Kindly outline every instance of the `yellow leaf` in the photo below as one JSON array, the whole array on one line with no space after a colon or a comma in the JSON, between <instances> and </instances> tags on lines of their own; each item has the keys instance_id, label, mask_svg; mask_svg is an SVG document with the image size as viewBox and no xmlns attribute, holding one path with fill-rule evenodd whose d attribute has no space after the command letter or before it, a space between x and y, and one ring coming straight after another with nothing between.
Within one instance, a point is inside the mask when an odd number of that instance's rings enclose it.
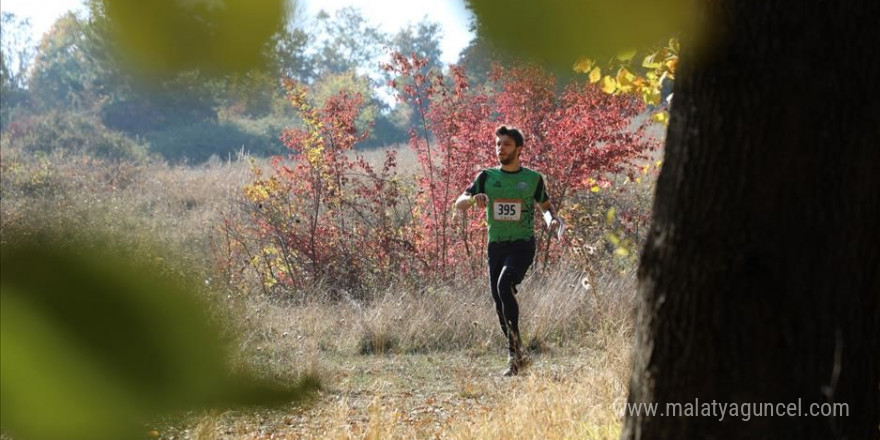
<instances>
[{"instance_id":1,"label":"yellow leaf","mask_svg":"<svg viewBox=\"0 0 880 440\"><path fill-rule=\"evenodd\" d=\"M594 83L598 82L601 78L601 68L597 66L590 71L589 76L590 83Z\"/></svg>"},{"instance_id":2,"label":"yellow leaf","mask_svg":"<svg viewBox=\"0 0 880 440\"><path fill-rule=\"evenodd\" d=\"M622 247L618 247L615 251L615 255L622 257L626 257L629 256L630 252L626 248Z\"/></svg>"},{"instance_id":3,"label":"yellow leaf","mask_svg":"<svg viewBox=\"0 0 880 440\"><path fill-rule=\"evenodd\" d=\"M660 104L661 98L661 94L659 90L653 89L645 88L643 92L643 99L645 103L650 105L657 106Z\"/></svg>"},{"instance_id":4,"label":"yellow leaf","mask_svg":"<svg viewBox=\"0 0 880 440\"><path fill-rule=\"evenodd\" d=\"M626 93L633 91L633 83L635 79L635 75L629 72L626 68L623 67L618 70L617 78L618 86L620 91Z\"/></svg>"},{"instance_id":5,"label":"yellow leaf","mask_svg":"<svg viewBox=\"0 0 880 440\"><path fill-rule=\"evenodd\" d=\"M653 121L665 124L669 123L668 122L668 116L669 118L668 112L664 111L660 111L651 116Z\"/></svg>"},{"instance_id":6,"label":"yellow leaf","mask_svg":"<svg viewBox=\"0 0 880 440\"><path fill-rule=\"evenodd\" d=\"M596 193L600 192L600 187L595 185L590 188L590 190L591 192Z\"/></svg>"},{"instance_id":7,"label":"yellow leaf","mask_svg":"<svg viewBox=\"0 0 880 440\"><path fill-rule=\"evenodd\" d=\"M613 207L607 211L606 216L606 223L609 224L613 223L614 219L616 215L616 209Z\"/></svg>"},{"instance_id":8,"label":"yellow leaf","mask_svg":"<svg viewBox=\"0 0 880 440\"><path fill-rule=\"evenodd\" d=\"M655 106L660 105L660 91L658 90L652 90L645 100L645 104L650 104Z\"/></svg>"},{"instance_id":9,"label":"yellow leaf","mask_svg":"<svg viewBox=\"0 0 880 440\"><path fill-rule=\"evenodd\" d=\"M619 52L616 56L617 60L625 62L631 60L636 54L636 50L624 50L626 51Z\"/></svg>"},{"instance_id":10,"label":"yellow leaf","mask_svg":"<svg viewBox=\"0 0 880 440\"><path fill-rule=\"evenodd\" d=\"M576 72L582 73L586 73L590 71L595 66L595 61L589 58L580 58L575 64L573 68Z\"/></svg>"},{"instance_id":11,"label":"yellow leaf","mask_svg":"<svg viewBox=\"0 0 880 440\"><path fill-rule=\"evenodd\" d=\"M602 78L601 84L601 88L605 93L612 94L617 90L617 84L615 79L607 75Z\"/></svg>"},{"instance_id":12,"label":"yellow leaf","mask_svg":"<svg viewBox=\"0 0 880 440\"><path fill-rule=\"evenodd\" d=\"M655 166L656 168L660 168L662 164L662 160L659 160L655 162Z\"/></svg>"},{"instance_id":13,"label":"yellow leaf","mask_svg":"<svg viewBox=\"0 0 880 440\"><path fill-rule=\"evenodd\" d=\"M642 64L643 67L650 69L656 69L660 67L661 63L656 62L655 60L658 56L658 52L654 52L644 57Z\"/></svg>"}]
</instances>

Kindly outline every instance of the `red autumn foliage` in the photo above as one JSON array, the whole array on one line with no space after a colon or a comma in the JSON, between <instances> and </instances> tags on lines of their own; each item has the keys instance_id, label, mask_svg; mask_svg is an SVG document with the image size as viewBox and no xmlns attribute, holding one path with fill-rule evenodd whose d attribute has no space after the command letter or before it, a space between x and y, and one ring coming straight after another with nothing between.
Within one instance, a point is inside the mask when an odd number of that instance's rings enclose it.
<instances>
[{"instance_id":1,"label":"red autumn foliage","mask_svg":"<svg viewBox=\"0 0 880 440\"><path fill-rule=\"evenodd\" d=\"M411 271L410 244L405 229L394 223L388 212L395 209L400 184L394 177L396 154L389 151L382 169L377 170L352 149L355 144L366 138L367 133L358 130L355 121L362 104L361 96L343 91L331 97L319 109L309 102L305 86L286 80L289 101L298 111L304 127L285 130L281 138L292 152L286 157L274 157L271 162L271 175L264 177L260 167L253 166L253 182L244 188L245 197L249 203L245 209L247 216L234 223L227 222L226 233L229 253L235 253L245 266L257 274L267 292L271 289L293 290L306 286L322 283L332 290L349 294L364 294L364 288L380 274Z\"/></svg>"},{"instance_id":2,"label":"red autumn foliage","mask_svg":"<svg viewBox=\"0 0 880 440\"><path fill-rule=\"evenodd\" d=\"M469 261L466 267L481 268L482 246L476 249L471 243L479 240L484 221L482 216L475 216L463 228L453 223L450 204L483 167L497 165L494 153L494 128L503 123L519 127L526 136L526 146L522 155L523 164L544 173L556 207L565 216L565 203L569 196L597 185L608 187L610 174L622 172L657 145L644 136L644 127L631 127L633 120L645 108L641 101L629 96L614 96L603 93L596 85L574 81L558 94L556 80L552 75L536 66L523 64L506 69L496 65L490 77L494 86L491 90L471 90L462 69L452 66L448 77L436 72L429 77L418 71L424 60L395 53L386 69L398 77L395 83L401 100L414 103L423 121L422 130L413 130L410 145L418 154L423 172L419 182L426 207L420 222L425 236L431 238L418 248L428 258L438 262L442 269L459 265L465 256ZM544 259L549 258L549 234L540 234Z\"/></svg>"},{"instance_id":3,"label":"red autumn foliage","mask_svg":"<svg viewBox=\"0 0 880 440\"><path fill-rule=\"evenodd\" d=\"M426 60L395 53L385 68L393 77L399 100L414 109L417 123L412 127L409 145L417 155L420 168L413 188L405 186L396 174L395 153L389 152L382 170L373 169L353 147L367 136L354 125L363 101L359 95L342 92L328 99L320 109L309 102L306 87L287 80L288 97L303 121L302 128L285 130L281 137L292 153L287 157L273 159L269 177L254 166L254 181L244 189L249 205L238 220L225 222L229 265L256 274L266 290L281 288L288 291L319 283L346 294L369 292L369 288L402 277L427 281L483 272L486 238L484 212L456 216L451 204L484 167L497 166L494 150L494 128L503 123L521 128L527 138L522 163L543 173L556 206L563 218L580 214L566 203L574 197L611 184L610 174L628 171L627 167L655 146L632 121L644 110L641 101L625 96L609 96L592 85L574 81L560 89L552 75L535 66L494 67L489 88L472 89L462 67L451 66L447 73L425 71ZM538 234L544 263L562 254L559 246L550 247L549 234Z\"/></svg>"}]
</instances>

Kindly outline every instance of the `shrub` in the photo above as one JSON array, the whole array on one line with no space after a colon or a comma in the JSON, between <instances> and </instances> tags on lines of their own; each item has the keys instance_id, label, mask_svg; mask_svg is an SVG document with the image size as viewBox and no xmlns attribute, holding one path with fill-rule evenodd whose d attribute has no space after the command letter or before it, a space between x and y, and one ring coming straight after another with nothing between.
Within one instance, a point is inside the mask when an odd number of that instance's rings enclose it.
<instances>
[{"instance_id":1,"label":"shrub","mask_svg":"<svg viewBox=\"0 0 880 440\"><path fill-rule=\"evenodd\" d=\"M267 135L250 133L231 123L199 122L189 125L171 127L167 129L148 133L145 137L149 142L151 151L159 154L170 162L197 164L206 161L213 155L223 158L234 157L242 150L259 155L278 154L277 142Z\"/></svg>"},{"instance_id":2,"label":"shrub","mask_svg":"<svg viewBox=\"0 0 880 440\"><path fill-rule=\"evenodd\" d=\"M411 129L409 146L420 163L413 182L408 182L397 175L396 155L390 150L380 170L352 147L368 137L355 123L363 102L360 95L343 91L327 99L321 107L313 106L304 86L288 81L289 99L303 121L303 128L285 130L283 139L292 154L273 160L269 171L254 166L252 183L244 187L243 210L226 220L222 230L226 241L220 263L233 283L245 280L245 271L256 276L265 292L286 292L322 285L338 293L335 298L364 297L374 286L402 281L414 285L476 276L483 271L486 239L484 212L455 217L450 205L482 168L497 165L492 145L495 127L503 122L521 127L528 137L524 163L545 174L556 209L585 232L570 234L578 252L598 232L618 240L612 252L633 248L625 225L640 213L621 210L610 227L581 220L583 206L591 216L604 205L576 203L584 197L609 190L620 175L628 172L658 144L643 135L645 125L633 124L644 104L628 96L610 96L591 84L571 83L559 91L552 75L528 64L505 71L497 67L493 74L494 88L471 91L463 68L451 67L448 76L438 72L420 73L425 60L396 55L386 68L395 76L400 99L412 101L420 127ZM538 234L542 268L571 248L550 247L550 234ZM590 267L590 258L574 260ZM602 203L616 207L613 197Z\"/></svg>"},{"instance_id":3,"label":"shrub","mask_svg":"<svg viewBox=\"0 0 880 440\"><path fill-rule=\"evenodd\" d=\"M448 206L482 168L497 165L492 146L494 128L502 123L517 126L526 135L526 146L521 157L524 165L535 168L544 175L555 207L564 219L576 214L569 209L569 201L577 196L611 187L613 175L629 172L659 144L644 134L646 123L632 124L644 107L641 101L626 95L612 96L601 91L598 86L572 81L560 90L553 75L537 66L521 64L506 69L496 65L490 77L494 87L472 91L462 68L452 67L448 78L438 72L428 76L419 73L425 59L395 54L386 69L398 78L392 83L398 88L400 99L411 102L421 118L422 126L412 130L410 146L417 154L423 169L418 183L422 197L416 224L422 239L418 248L424 259L438 262L434 265L442 274L452 267L469 269L473 274L482 264L482 245L484 214L478 213L460 223L454 221ZM551 253L550 234L540 233L538 237L538 261L546 262L561 256L562 250L557 246ZM544 224L539 218L535 225Z\"/></svg>"},{"instance_id":4,"label":"shrub","mask_svg":"<svg viewBox=\"0 0 880 440\"><path fill-rule=\"evenodd\" d=\"M106 128L97 118L87 114L59 111L53 111L47 113L23 118L12 122L7 132L10 145L28 152L85 154L93 157L116 160L143 161L147 155L146 147L120 133Z\"/></svg>"},{"instance_id":5,"label":"shrub","mask_svg":"<svg viewBox=\"0 0 880 440\"><path fill-rule=\"evenodd\" d=\"M351 295L362 298L377 279L393 273L408 273L414 263L409 257L408 250L412 245L406 229L396 216L400 183L395 174L395 153L388 150L381 170L369 164L360 154L352 151L353 146L368 135L356 128L355 121L362 102L360 95L343 91L328 98L320 109L311 105L302 85L288 81L290 103L299 111L305 128L287 129L282 136L291 153L286 157L275 157L271 163L271 173L267 175L257 166L253 166L253 181L245 187L243 209L238 215L227 219L223 226L225 243L221 266L233 282L239 282L245 269L256 276L264 292L283 291L321 284L340 295Z\"/></svg>"}]
</instances>

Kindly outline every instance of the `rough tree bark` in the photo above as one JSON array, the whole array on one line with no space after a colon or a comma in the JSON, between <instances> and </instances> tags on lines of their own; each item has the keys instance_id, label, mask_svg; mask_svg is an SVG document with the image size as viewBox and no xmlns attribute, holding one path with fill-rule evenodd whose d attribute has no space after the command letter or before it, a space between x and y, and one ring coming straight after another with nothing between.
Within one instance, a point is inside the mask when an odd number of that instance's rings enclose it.
<instances>
[{"instance_id":1,"label":"rough tree bark","mask_svg":"<svg viewBox=\"0 0 880 440\"><path fill-rule=\"evenodd\" d=\"M695 2L706 34L698 43L683 41L662 172L658 180L652 225L639 270L639 306L629 402L659 403L657 414L664 413L666 403L691 403L800 402L805 412L812 403L847 403L847 417L733 417L626 416L623 439L880 439L880 177L880 4L877 0L788 2L783 0L704 0Z\"/></svg>"}]
</instances>

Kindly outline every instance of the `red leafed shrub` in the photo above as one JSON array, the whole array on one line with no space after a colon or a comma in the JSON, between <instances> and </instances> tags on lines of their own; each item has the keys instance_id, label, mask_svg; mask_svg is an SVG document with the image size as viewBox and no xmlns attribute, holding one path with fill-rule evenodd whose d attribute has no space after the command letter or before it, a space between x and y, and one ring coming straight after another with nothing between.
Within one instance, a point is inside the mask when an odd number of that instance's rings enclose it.
<instances>
[{"instance_id":1,"label":"red leafed shrub","mask_svg":"<svg viewBox=\"0 0 880 440\"><path fill-rule=\"evenodd\" d=\"M479 269L485 243L484 215L475 215L463 225L452 220L451 203L483 167L497 165L494 153L494 130L500 123L519 127L527 138L521 163L544 174L555 205L564 218L575 215L566 203L575 194L610 187L612 174L628 171L658 145L644 135L644 126L634 126L633 120L645 107L641 101L630 96L605 94L596 85L580 82L569 83L561 92L553 76L539 67L524 64L505 69L495 65L490 77L494 87L472 91L461 68L451 67L448 77L438 73L427 76L419 70L425 60L395 54L386 69L397 77L394 83L402 100L411 103L419 113L422 125L412 130L410 145L418 154L422 170L419 182L423 208L418 215L423 240L418 250L425 258L436 262L441 271L464 264L466 268ZM539 258L546 260L559 256L560 252L550 253L549 234L539 233Z\"/></svg>"},{"instance_id":2,"label":"red leafed shrub","mask_svg":"<svg viewBox=\"0 0 880 440\"><path fill-rule=\"evenodd\" d=\"M363 102L359 95L341 91L319 108L310 103L305 87L287 80L288 97L303 121L303 128L286 130L281 137L291 154L272 160L270 173L254 166L252 183L244 187L245 209L225 222L226 251L221 263L233 280L245 273L256 275L265 290L300 291L300 287L324 285L332 291L364 294L395 279L423 282L483 273L486 238L484 213L473 210L465 215L452 210L452 203L484 167L497 166L494 150L494 129L502 123L519 127L527 137L522 164L543 173L558 212L570 221L569 247L551 246L549 234L539 233L540 260L544 266L564 254L582 256L589 237L597 236L594 209L608 205L590 207L590 196L607 188L657 145L633 122L644 109L641 100L606 94L593 85L575 81L560 88L552 74L532 65L493 68L490 86L472 90L463 69L452 65L447 73L425 71L426 60L394 53L385 68L395 79L391 82L402 105L410 105L415 115L409 143L420 163L415 181L408 184L396 174L395 154L389 152L381 170L373 168L352 147L367 136L356 128L355 121Z\"/></svg>"},{"instance_id":3,"label":"red leafed shrub","mask_svg":"<svg viewBox=\"0 0 880 440\"><path fill-rule=\"evenodd\" d=\"M427 74L421 72L426 60L416 57L406 57L396 52L385 69L398 78L392 85L397 87L399 101L411 104L417 113L418 127L412 127L409 146L416 152L420 167L418 182L419 208L415 213L418 242L416 249L421 259L432 262L429 275L439 277L461 275L453 270L461 262L472 263L467 266L470 270L478 270L478 256L482 255L485 244L485 233L477 216L457 218L452 208L453 201L482 168L493 162L494 124L490 96L469 90L464 70L459 67L451 66L448 76L438 72Z\"/></svg>"},{"instance_id":4,"label":"red leafed shrub","mask_svg":"<svg viewBox=\"0 0 880 440\"><path fill-rule=\"evenodd\" d=\"M364 139L368 133L358 131L354 123L363 100L359 95L342 92L328 99L320 109L310 104L304 86L287 80L288 98L303 120L303 128L285 130L281 138L291 152L288 157L276 157L271 162L271 172L267 177L258 166L253 166L253 181L244 188L245 205L241 217L228 219L224 225L225 248L224 267L231 278L247 272L257 276L266 293L273 290L296 291L303 287L323 284L333 292L361 296L376 279L390 273L405 274L412 271L411 249L413 245L406 226L392 215L399 199L400 183L395 175L395 154L389 151L382 169L376 169L351 149L355 143Z\"/></svg>"}]
</instances>

